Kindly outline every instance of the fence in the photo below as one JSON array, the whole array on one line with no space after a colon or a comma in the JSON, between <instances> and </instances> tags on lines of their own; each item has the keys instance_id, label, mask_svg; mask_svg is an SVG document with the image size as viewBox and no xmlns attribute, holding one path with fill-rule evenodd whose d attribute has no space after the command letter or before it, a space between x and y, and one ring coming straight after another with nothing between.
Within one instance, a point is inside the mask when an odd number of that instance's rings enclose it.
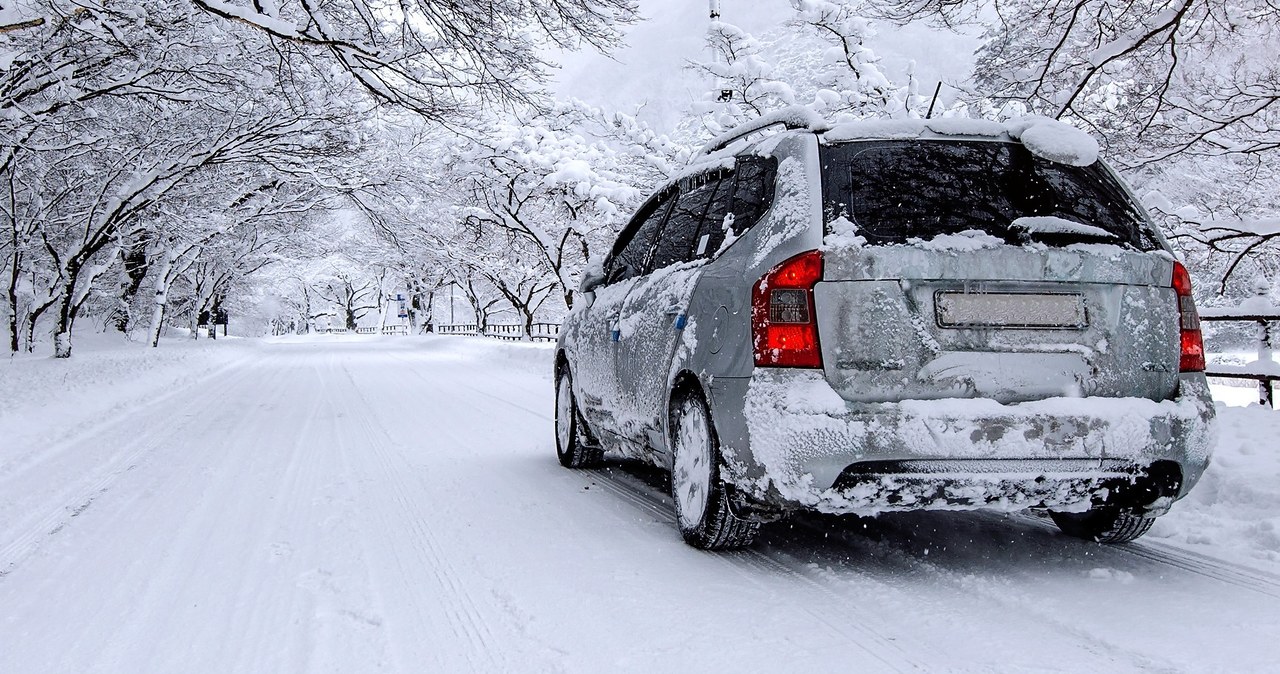
<instances>
[{"instance_id":1,"label":"fence","mask_svg":"<svg viewBox=\"0 0 1280 674\"><path fill-rule=\"evenodd\" d=\"M521 324L490 324L485 327L483 336L510 341L522 341L525 337L525 326ZM530 326L531 333L530 337L535 341L554 341L558 339L561 323L537 322ZM467 335L474 336L479 334L479 326L473 322L468 324L448 324L434 326L437 334L452 335Z\"/></svg>"},{"instance_id":2,"label":"fence","mask_svg":"<svg viewBox=\"0 0 1280 674\"><path fill-rule=\"evenodd\" d=\"M1280 364L1275 363L1272 357L1272 324L1280 320L1280 315L1272 313L1249 313L1234 309L1210 309L1202 310L1200 317L1201 322L1224 322L1255 323L1257 327L1258 356L1256 361L1239 366L1216 364L1207 369L1205 374L1210 377L1237 379L1250 379L1258 382L1259 400L1260 404L1274 408L1274 383L1280 379Z\"/></svg>"},{"instance_id":3,"label":"fence","mask_svg":"<svg viewBox=\"0 0 1280 674\"><path fill-rule=\"evenodd\" d=\"M375 326L371 327L358 327L354 329L355 334L364 335L402 335L407 336L410 330L408 325L400 324L386 325L379 328ZM318 328L313 331L317 334L346 334L352 331L344 327L331 327L329 328Z\"/></svg>"}]
</instances>

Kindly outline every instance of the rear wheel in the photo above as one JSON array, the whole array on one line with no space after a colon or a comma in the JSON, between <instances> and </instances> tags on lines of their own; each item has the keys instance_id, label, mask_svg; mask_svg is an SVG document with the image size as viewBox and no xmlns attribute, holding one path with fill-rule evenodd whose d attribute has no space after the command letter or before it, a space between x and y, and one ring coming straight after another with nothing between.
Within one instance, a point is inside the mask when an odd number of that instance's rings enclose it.
<instances>
[{"instance_id":1,"label":"rear wheel","mask_svg":"<svg viewBox=\"0 0 1280 674\"><path fill-rule=\"evenodd\" d=\"M1056 525L1066 534L1075 537L1107 544L1127 543L1140 537L1152 527L1156 517L1144 517L1129 510L1113 507L1097 507L1082 513L1073 513L1051 512L1051 516Z\"/></svg>"},{"instance_id":2,"label":"rear wheel","mask_svg":"<svg viewBox=\"0 0 1280 674\"><path fill-rule=\"evenodd\" d=\"M718 550L746 547L753 542L759 531L759 523L738 518L730 510L726 488L720 477L720 455L718 442L706 402L700 394L687 394L678 401L672 411L671 424L673 463L671 485L679 529L686 542L699 549Z\"/></svg>"},{"instance_id":3,"label":"rear wheel","mask_svg":"<svg viewBox=\"0 0 1280 674\"><path fill-rule=\"evenodd\" d=\"M603 460L603 449L590 440L583 423L573 393L571 375L567 366L561 368L557 379L556 396L556 416L555 420L557 453L560 464L567 468L589 468L598 466Z\"/></svg>"}]
</instances>

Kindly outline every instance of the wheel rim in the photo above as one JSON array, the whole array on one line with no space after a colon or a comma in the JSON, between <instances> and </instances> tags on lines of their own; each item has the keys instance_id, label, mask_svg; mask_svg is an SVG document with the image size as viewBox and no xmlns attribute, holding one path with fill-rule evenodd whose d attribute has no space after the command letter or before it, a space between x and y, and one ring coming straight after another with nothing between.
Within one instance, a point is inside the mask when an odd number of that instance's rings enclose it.
<instances>
[{"instance_id":1,"label":"wheel rim","mask_svg":"<svg viewBox=\"0 0 1280 674\"><path fill-rule=\"evenodd\" d=\"M562 453L569 449L572 431L573 414L572 395L569 378L566 374L560 378L559 385L557 389L556 414L557 449Z\"/></svg>"},{"instance_id":2,"label":"wheel rim","mask_svg":"<svg viewBox=\"0 0 1280 674\"><path fill-rule=\"evenodd\" d=\"M673 481L675 498L678 506L678 516L682 527L686 529L696 527L702 520L710 494L712 468L711 439L705 411L699 404L688 404L682 412L676 434L675 442L676 446Z\"/></svg>"}]
</instances>

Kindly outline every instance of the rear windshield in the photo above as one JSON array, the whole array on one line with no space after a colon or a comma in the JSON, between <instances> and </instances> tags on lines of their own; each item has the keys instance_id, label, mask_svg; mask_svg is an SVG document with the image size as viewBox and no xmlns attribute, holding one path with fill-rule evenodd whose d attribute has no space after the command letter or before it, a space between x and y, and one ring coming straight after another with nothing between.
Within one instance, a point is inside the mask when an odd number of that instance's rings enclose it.
<instances>
[{"instance_id":1,"label":"rear windshield","mask_svg":"<svg viewBox=\"0 0 1280 674\"><path fill-rule=\"evenodd\" d=\"M824 195L826 222L843 216L853 222L869 244L892 244L978 229L1014 245L1036 240L1051 245L1100 242L1126 245L1142 250L1155 250L1160 247L1143 216L1101 162L1082 168L1039 159L1018 143L983 141L912 140L856 142L823 147ZM1017 218L1047 216L1086 225L1077 229L1012 226Z\"/></svg>"}]
</instances>

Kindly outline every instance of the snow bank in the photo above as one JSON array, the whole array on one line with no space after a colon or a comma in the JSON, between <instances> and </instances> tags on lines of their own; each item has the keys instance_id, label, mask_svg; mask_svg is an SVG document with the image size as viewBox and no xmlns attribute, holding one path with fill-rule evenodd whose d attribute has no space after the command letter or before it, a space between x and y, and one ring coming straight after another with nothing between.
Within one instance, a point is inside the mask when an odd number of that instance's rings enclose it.
<instances>
[{"instance_id":1,"label":"snow bank","mask_svg":"<svg viewBox=\"0 0 1280 674\"><path fill-rule=\"evenodd\" d=\"M1235 560L1280 572L1280 455L1274 439L1280 436L1280 412L1255 405L1243 408L1220 404L1218 408L1220 436L1211 465L1197 486L1166 515L1158 520L1148 537L1216 556Z\"/></svg>"},{"instance_id":2,"label":"snow bank","mask_svg":"<svg viewBox=\"0 0 1280 674\"><path fill-rule=\"evenodd\" d=\"M207 378L224 367L245 357L248 341L235 339L189 341L185 339L163 341L158 349L139 342L124 342L121 337L77 332L73 358L56 360L45 353L15 355L0 362L0 437L6 440L0 450L0 474L17 458L4 451L7 447L30 447L48 443L74 433L82 427L103 421L123 411L164 397Z\"/></svg>"},{"instance_id":3,"label":"snow bank","mask_svg":"<svg viewBox=\"0 0 1280 674\"><path fill-rule=\"evenodd\" d=\"M485 362L489 368L497 365L499 369L510 369L542 375L550 380L553 374L555 342L532 342L507 341L475 336L432 335L410 338L421 343L415 345L416 349L435 351L442 357L452 360ZM399 337L388 339L403 340L407 338Z\"/></svg>"}]
</instances>

